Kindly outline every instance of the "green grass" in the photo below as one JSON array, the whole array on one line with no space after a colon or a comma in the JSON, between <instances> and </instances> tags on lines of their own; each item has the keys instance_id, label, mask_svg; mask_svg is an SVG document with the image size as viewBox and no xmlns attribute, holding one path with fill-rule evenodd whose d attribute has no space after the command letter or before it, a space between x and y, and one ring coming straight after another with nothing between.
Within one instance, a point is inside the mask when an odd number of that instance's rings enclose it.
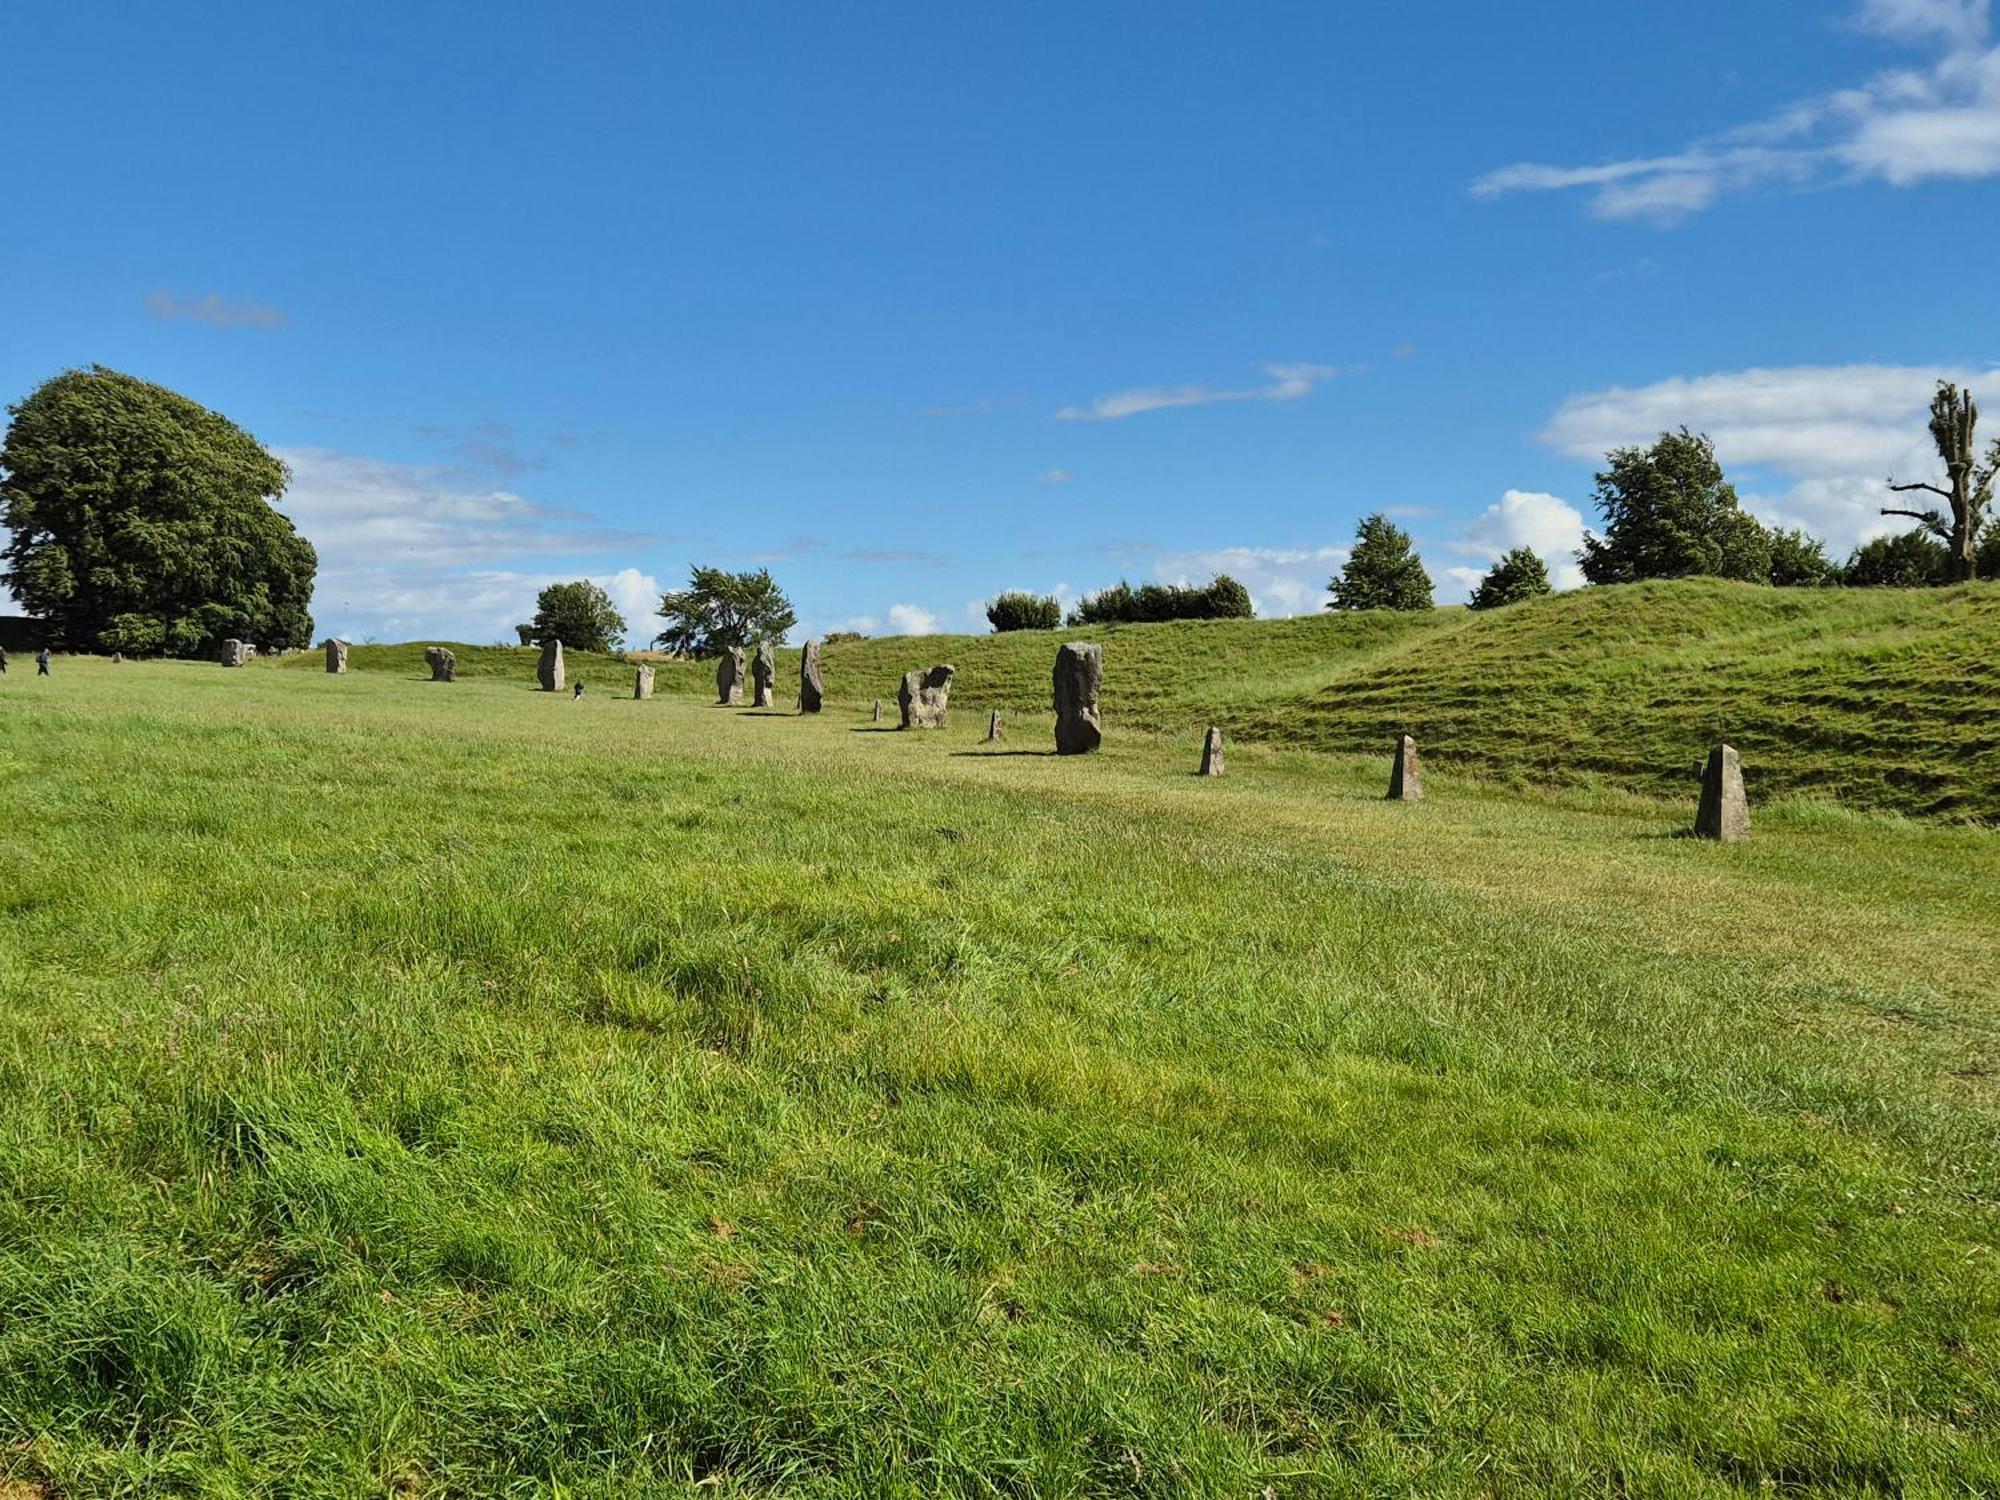
<instances>
[{"instance_id":1,"label":"green grass","mask_svg":"<svg viewBox=\"0 0 2000 1500\"><path fill-rule=\"evenodd\" d=\"M1106 752L1087 759L981 752L976 710L935 735L874 732L856 708L913 642L830 652L838 709L816 719L714 710L690 695L556 699L503 672L446 686L378 674L60 661L56 677L0 679L0 1466L27 1494L1515 1496L1988 1495L2000 1473L1998 842L1991 830L1763 800L1747 846L1680 839L1693 798L1515 790L1433 765L1424 804L1384 803L1386 759L1234 743L1226 780L1200 781L1182 707L1140 710L1124 672L1150 650L1197 719L1233 669L1163 645L1208 636L1107 632L1114 711ZM1514 619L1209 628L1300 664L1287 711L1309 726L1313 640L1366 679L1537 625ZM992 695L1028 690L1047 638L993 644ZM967 654L957 702L983 709L986 658ZM1960 590L1950 606L1990 629L1990 595ZM1042 750L1040 718L1006 748Z\"/></svg>"},{"instance_id":2,"label":"green grass","mask_svg":"<svg viewBox=\"0 0 2000 1500\"><path fill-rule=\"evenodd\" d=\"M974 637L884 638L833 645L823 653L829 693L847 708L881 697L890 709L903 670L946 660L959 667L953 699L977 713L1047 714L1055 643L1085 637L1105 645L1107 716L1123 727L1176 735L1195 745L1210 722L1238 740L1342 752L1383 752L1399 733L1415 734L1428 761L1507 782L1557 786L1604 785L1660 796L1682 796L1711 743L1724 738L1742 750L1752 791L1767 798L1813 794L1860 809L2000 822L2000 583L1937 590L1782 590L1704 580L1581 590L1483 614L1454 608L1410 616L1381 612L1273 621L1190 622ZM533 683L533 650L459 647L462 673L500 672ZM353 666L425 676L420 645L354 649ZM571 674L629 695L631 668L604 658L573 658ZM709 664L662 666L658 690L712 695ZM796 652L782 653L779 703L792 705Z\"/></svg>"}]
</instances>

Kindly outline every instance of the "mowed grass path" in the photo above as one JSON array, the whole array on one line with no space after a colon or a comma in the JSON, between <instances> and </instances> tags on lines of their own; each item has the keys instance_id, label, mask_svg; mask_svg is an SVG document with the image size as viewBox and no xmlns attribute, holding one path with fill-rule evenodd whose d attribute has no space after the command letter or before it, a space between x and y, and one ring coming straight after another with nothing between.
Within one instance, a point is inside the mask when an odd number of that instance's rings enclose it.
<instances>
[{"instance_id":1,"label":"mowed grass path","mask_svg":"<svg viewBox=\"0 0 2000 1500\"><path fill-rule=\"evenodd\" d=\"M576 704L497 677L436 686L395 675L60 661L55 679L0 678L0 1466L27 1494L1422 1495L1992 1494L2000 1468L1999 834L1763 805L1752 844L1725 848L1675 837L1693 809L1603 793L1528 797L1431 771L1425 804L1383 803L1386 761L1236 746L1224 781L1193 778L1197 740L1120 734L1092 759L1043 757L1046 717L1015 715L1004 754L985 754L977 712L935 735L877 732L846 710L810 720L595 694Z\"/></svg>"}]
</instances>

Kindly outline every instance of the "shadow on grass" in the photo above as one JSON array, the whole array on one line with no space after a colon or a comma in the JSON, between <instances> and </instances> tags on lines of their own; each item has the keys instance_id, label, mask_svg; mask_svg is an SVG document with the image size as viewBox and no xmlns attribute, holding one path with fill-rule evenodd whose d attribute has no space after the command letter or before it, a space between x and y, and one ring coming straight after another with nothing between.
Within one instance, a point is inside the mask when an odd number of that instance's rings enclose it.
<instances>
[{"instance_id":1,"label":"shadow on grass","mask_svg":"<svg viewBox=\"0 0 2000 1500\"><path fill-rule=\"evenodd\" d=\"M965 750L951 753L957 758L994 758L1025 757L1046 758L1055 757L1058 752L1051 750L1008 749L1004 750Z\"/></svg>"},{"instance_id":2,"label":"shadow on grass","mask_svg":"<svg viewBox=\"0 0 2000 1500\"><path fill-rule=\"evenodd\" d=\"M849 733L900 733L900 726L892 725L877 725L872 724L850 728Z\"/></svg>"}]
</instances>

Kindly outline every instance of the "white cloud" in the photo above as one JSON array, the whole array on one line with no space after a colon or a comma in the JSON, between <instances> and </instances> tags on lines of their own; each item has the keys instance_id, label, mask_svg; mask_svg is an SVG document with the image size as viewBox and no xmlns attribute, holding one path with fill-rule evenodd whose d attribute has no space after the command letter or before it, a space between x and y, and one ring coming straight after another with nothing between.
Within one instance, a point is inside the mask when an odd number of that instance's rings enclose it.
<instances>
[{"instance_id":1,"label":"white cloud","mask_svg":"<svg viewBox=\"0 0 2000 1500\"><path fill-rule=\"evenodd\" d=\"M1709 434L1725 467L1761 470L1778 481L1769 493L1759 491L1759 475L1735 476L1744 505L1765 520L1787 526L1803 525L1839 552L1868 537L1906 528L1908 523L1878 515L1882 504L1893 504L1884 480L1936 478L1937 463L1927 430L1928 405L1938 379L1976 385L1982 376L1962 367L1854 365L1767 368L1670 379L1634 389L1616 387L1572 397L1560 407L1540 437L1570 457L1596 462L1614 447L1648 443L1662 431L1685 426Z\"/></svg>"},{"instance_id":2,"label":"white cloud","mask_svg":"<svg viewBox=\"0 0 2000 1500\"><path fill-rule=\"evenodd\" d=\"M1327 581L1344 564L1351 549L1344 545L1297 548L1238 546L1188 552L1154 554L1142 570L1145 577L1166 583L1192 586L1204 584L1223 573L1244 584L1259 616L1287 616L1316 613L1327 601Z\"/></svg>"},{"instance_id":3,"label":"white cloud","mask_svg":"<svg viewBox=\"0 0 2000 1500\"><path fill-rule=\"evenodd\" d=\"M1116 420L1150 411L1207 404L1249 401L1289 402L1307 397L1317 384L1344 374L1359 373L1359 368L1299 362L1265 363L1259 367L1270 379L1268 384L1244 388L1220 388L1204 385L1140 388L1097 397L1088 407L1065 407L1054 414L1058 420Z\"/></svg>"},{"instance_id":4,"label":"white cloud","mask_svg":"<svg viewBox=\"0 0 2000 1500\"><path fill-rule=\"evenodd\" d=\"M605 527L587 515L535 503L508 490L459 487L459 471L307 448L277 450L294 475L278 506L315 546L320 562L313 609L317 631L355 639L513 639L513 624L528 619L539 588L565 578L592 576L618 601L636 639L649 638L651 611L657 605L658 583L634 567L608 572L547 570L548 558L585 558L644 545L655 539ZM524 558L541 564L532 570L518 566Z\"/></svg>"},{"instance_id":5,"label":"white cloud","mask_svg":"<svg viewBox=\"0 0 2000 1500\"><path fill-rule=\"evenodd\" d=\"M1473 518L1447 550L1482 558L1489 564L1514 547L1528 547L1549 567L1551 583L1559 590L1581 586L1584 580L1574 555L1581 543L1585 519L1578 509L1551 493L1510 489L1495 503ZM1483 576L1485 569L1450 565L1441 574L1470 592Z\"/></svg>"},{"instance_id":6,"label":"white cloud","mask_svg":"<svg viewBox=\"0 0 2000 1500\"><path fill-rule=\"evenodd\" d=\"M1894 43L1929 49L1935 56L1928 66L1887 71L1855 87L1800 101L1750 125L1695 141L1678 152L1581 166L1518 163L1486 174L1472 185L1473 196L1490 199L1521 191L1586 190L1594 217L1678 220L1708 207L1725 194L1773 186L1800 186L1874 179L1899 187L1940 178L1972 179L2000 174L2000 48L1993 45L1988 0L1864 0L1853 21L1858 28Z\"/></svg>"},{"instance_id":7,"label":"white cloud","mask_svg":"<svg viewBox=\"0 0 2000 1500\"><path fill-rule=\"evenodd\" d=\"M291 320L283 309L246 300L228 300L213 291L200 296L179 296L164 290L156 290L146 296L146 306L153 316L164 321L188 320L219 328L250 327L270 329L286 326Z\"/></svg>"},{"instance_id":8,"label":"white cloud","mask_svg":"<svg viewBox=\"0 0 2000 1500\"><path fill-rule=\"evenodd\" d=\"M1056 468L1044 472L1037 477L1039 483L1053 485L1071 482L1077 477L1072 471Z\"/></svg>"},{"instance_id":9,"label":"white cloud","mask_svg":"<svg viewBox=\"0 0 2000 1500\"><path fill-rule=\"evenodd\" d=\"M905 635L924 635L937 633L937 616L932 612L911 604L896 603L890 606L887 612L889 627L893 633Z\"/></svg>"}]
</instances>

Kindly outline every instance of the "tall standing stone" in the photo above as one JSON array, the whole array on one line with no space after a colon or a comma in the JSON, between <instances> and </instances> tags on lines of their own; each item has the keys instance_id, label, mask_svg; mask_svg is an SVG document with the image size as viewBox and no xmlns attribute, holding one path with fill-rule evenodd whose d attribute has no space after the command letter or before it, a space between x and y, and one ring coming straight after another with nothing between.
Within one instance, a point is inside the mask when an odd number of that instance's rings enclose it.
<instances>
[{"instance_id":1,"label":"tall standing stone","mask_svg":"<svg viewBox=\"0 0 2000 1500\"><path fill-rule=\"evenodd\" d=\"M455 682L455 653L446 647L432 646L425 650L425 659L431 670L433 682Z\"/></svg>"},{"instance_id":2,"label":"tall standing stone","mask_svg":"<svg viewBox=\"0 0 2000 1500\"><path fill-rule=\"evenodd\" d=\"M655 669L649 664L641 664L636 668L634 690L633 696L635 700L648 700L652 697L654 688Z\"/></svg>"},{"instance_id":3,"label":"tall standing stone","mask_svg":"<svg viewBox=\"0 0 2000 1500\"><path fill-rule=\"evenodd\" d=\"M752 667L753 691L753 706L760 709L773 708L773 687L776 671L775 653L771 642L767 639L759 642Z\"/></svg>"},{"instance_id":4,"label":"tall standing stone","mask_svg":"<svg viewBox=\"0 0 2000 1500\"><path fill-rule=\"evenodd\" d=\"M1421 800L1423 796L1420 764L1417 745L1412 736L1405 734L1398 739L1387 798L1391 800Z\"/></svg>"},{"instance_id":5,"label":"tall standing stone","mask_svg":"<svg viewBox=\"0 0 2000 1500\"><path fill-rule=\"evenodd\" d=\"M1695 836L1728 842L1741 841L1749 837L1749 816L1739 754L1728 744L1717 744L1710 752L1703 770L1700 797L1694 830Z\"/></svg>"},{"instance_id":6,"label":"tall standing stone","mask_svg":"<svg viewBox=\"0 0 2000 1500\"><path fill-rule=\"evenodd\" d=\"M807 640L802 650L799 707L801 713L817 713L821 711L823 700L823 680L820 659L820 646L817 641Z\"/></svg>"},{"instance_id":7,"label":"tall standing stone","mask_svg":"<svg viewBox=\"0 0 2000 1500\"><path fill-rule=\"evenodd\" d=\"M564 687L566 677L562 642L554 636L543 641L537 669L537 676L541 691L558 692Z\"/></svg>"},{"instance_id":8,"label":"tall standing stone","mask_svg":"<svg viewBox=\"0 0 2000 1500\"><path fill-rule=\"evenodd\" d=\"M719 706L737 706L742 702L742 681L744 674L744 661L742 647L730 646L718 660L716 679Z\"/></svg>"},{"instance_id":9,"label":"tall standing stone","mask_svg":"<svg viewBox=\"0 0 2000 1500\"><path fill-rule=\"evenodd\" d=\"M879 723L882 718L882 704L880 698L873 700L872 717L872 722Z\"/></svg>"},{"instance_id":10,"label":"tall standing stone","mask_svg":"<svg viewBox=\"0 0 2000 1500\"><path fill-rule=\"evenodd\" d=\"M902 729L933 729L942 727L946 720L951 683L955 673L955 666L944 664L927 669L914 669L904 674L898 693Z\"/></svg>"},{"instance_id":11,"label":"tall standing stone","mask_svg":"<svg viewBox=\"0 0 2000 1500\"><path fill-rule=\"evenodd\" d=\"M348 643L336 637L329 637L325 643L325 655L326 671L330 674L342 674L347 671Z\"/></svg>"},{"instance_id":12,"label":"tall standing stone","mask_svg":"<svg viewBox=\"0 0 2000 1500\"><path fill-rule=\"evenodd\" d=\"M239 640L232 638L224 641L221 646L220 661L224 667L237 668L244 666L254 653L254 648Z\"/></svg>"},{"instance_id":13,"label":"tall standing stone","mask_svg":"<svg viewBox=\"0 0 2000 1500\"><path fill-rule=\"evenodd\" d=\"M1225 772L1224 742L1221 730L1215 726L1210 726L1205 734L1198 775L1205 776L1222 776Z\"/></svg>"},{"instance_id":14,"label":"tall standing stone","mask_svg":"<svg viewBox=\"0 0 2000 1500\"><path fill-rule=\"evenodd\" d=\"M985 743L998 743L1004 739L1002 717L998 709L990 710L988 730L985 739Z\"/></svg>"},{"instance_id":15,"label":"tall standing stone","mask_svg":"<svg viewBox=\"0 0 2000 1500\"><path fill-rule=\"evenodd\" d=\"M1091 753L1100 746L1102 735L1098 706L1101 677L1101 646L1089 643L1073 642L1064 644L1057 653L1053 676L1053 695L1056 717L1055 734L1057 754Z\"/></svg>"}]
</instances>

